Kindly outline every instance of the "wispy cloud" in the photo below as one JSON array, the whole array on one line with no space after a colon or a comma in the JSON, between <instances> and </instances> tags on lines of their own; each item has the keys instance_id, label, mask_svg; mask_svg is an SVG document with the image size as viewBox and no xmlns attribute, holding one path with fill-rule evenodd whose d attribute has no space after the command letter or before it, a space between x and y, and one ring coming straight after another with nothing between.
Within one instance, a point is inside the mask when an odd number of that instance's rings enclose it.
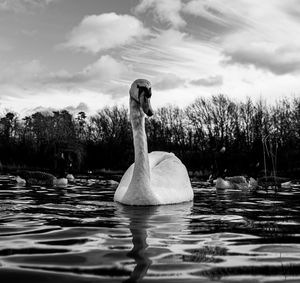
<instances>
[{"instance_id":1,"label":"wispy cloud","mask_svg":"<svg viewBox=\"0 0 300 283\"><path fill-rule=\"evenodd\" d=\"M0 1L0 11L9 11L17 13L23 13L32 11L32 9L40 8L44 7L49 4L59 0L4 0Z\"/></svg>"},{"instance_id":2,"label":"wispy cloud","mask_svg":"<svg viewBox=\"0 0 300 283\"><path fill-rule=\"evenodd\" d=\"M180 12L182 9L183 4L182 4L181 0L142 0L135 8L135 12L139 14L140 13L144 13L150 9L154 15L155 18L159 21L167 24L174 27L181 27L186 25L186 21L181 17Z\"/></svg>"},{"instance_id":3,"label":"wispy cloud","mask_svg":"<svg viewBox=\"0 0 300 283\"><path fill-rule=\"evenodd\" d=\"M0 0L0 14L8 11L18 13L33 11L45 7L54 1L58 1L62 6L59 16L62 23L74 23L73 26L64 25L68 30L57 30L57 23L38 22L48 13L47 9L35 17L27 13L18 16L18 21L12 20L16 15L7 12L3 18L10 18L7 22L11 27L10 32L3 29L0 35L0 52L5 60L0 62L0 99L2 104L12 105L17 98L19 105L26 104L49 107L58 103L59 108L70 106L75 107L84 100L92 109L96 102L99 106L122 102L127 103L128 87L135 78L148 78L153 84L153 101L157 103L177 103L181 105L200 95L207 95L220 92L234 96L256 96L272 94L273 97L296 92L300 89L300 83L298 77L300 69L300 45L299 30L300 2L296 0L272 0L264 1L242 0L156 0L125 1L138 4L131 7L132 15L120 13L128 13L128 7L120 6L117 13L94 14L96 9L88 10L89 4L103 6L105 11L115 11L114 1L87 1L83 10L79 1L73 6L72 1L44 0ZM70 9L70 14L63 15L63 9Z\"/></svg>"},{"instance_id":4,"label":"wispy cloud","mask_svg":"<svg viewBox=\"0 0 300 283\"><path fill-rule=\"evenodd\" d=\"M300 29L299 17L300 13L300 4L294 0L283 1L277 0L260 2L245 0L233 0L228 3L222 0L206 0L174 1L142 0L136 8L137 12L142 13L153 12L158 21L168 23L174 28L179 28L183 34L187 31L191 32L190 38L194 38L198 36L196 28L188 29L190 22L198 22L200 31L208 30L207 41L203 35L197 43L200 49L204 44L210 44L219 49L219 58L224 57L219 63L238 64L242 67L246 67L251 65L258 69L266 70L278 75L297 72L299 68L300 55L294 50L299 50L300 42L298 34ZM161 50L164 44L161 44Z\"/></svg>"},{"instance_id":5,"label":"wispy cloud","mask_svg":"<svg viewBox=\"0 0 300 283\"><path fill-rule=\"evenodd\" d=\"M192 85L201 86L211 87L212 86L219 86L223 84L223 77L219 75L215 75L217 76L212 76L200 78L195 80L191 80L190 82Z\"/></svg>"}]
</instances>

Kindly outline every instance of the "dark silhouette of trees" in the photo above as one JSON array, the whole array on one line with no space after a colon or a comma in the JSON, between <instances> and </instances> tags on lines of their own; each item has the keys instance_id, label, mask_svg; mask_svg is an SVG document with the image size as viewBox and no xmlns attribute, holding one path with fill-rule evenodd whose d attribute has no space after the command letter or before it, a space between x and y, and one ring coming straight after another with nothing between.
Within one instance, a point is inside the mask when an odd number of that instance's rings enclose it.
<instances>
[{"instance_id":1,"label":"dark silhouette of trees","mask_svg":"<svg viewBox=\"0 0 300 283\"><path fill-rule=\"evenodd\" d=\"M283 99L271 106L266 105L263 101L254 102L249 98L242 102L236 102L223 95L219 95L208 98L199 98L184 109L171 105L165 106L156 110L154 116L146 120L146 129L148 137L149 151L158 150L171 151L180 157L189 169L193 171L210 172L215 154L223 145L227 148L228 164L228 170L233 174L253 174L253 170L259 168L262 172L265 167L269 170L275 166L278 174L296 176L300 171L300 98ZM132 134L127 107L114 106L101 109L94 116L88 116L83 111L74 116L65 110L48 113L35 113L22 119L15 113L9 112L0 117L0 145L1 161L3 165L43 168L49 170L55 170L57 156L63 151L73 163L72 170L77 171L106 168L111 169L126 169L134 160L133 151Z\"/></svg>"},{"instance_id":2,"label":"dark silhouette of trees","mask_svg":"<svg viewBox=\"0 0 300 283\"><path fill-rule=\"evenodd\" d=\"M115 106L110 108L106 107L102 109L94 116L90 117L91 134L90 139L88 142L88 150L87 154L88 158L87 163L89 167L96 168L104 168L117 169L122 168L127 165L129 160L133 160L132 138L131 129L129 121L128 110L124 107L119 107Z\"/></svg>"}]
</instances>

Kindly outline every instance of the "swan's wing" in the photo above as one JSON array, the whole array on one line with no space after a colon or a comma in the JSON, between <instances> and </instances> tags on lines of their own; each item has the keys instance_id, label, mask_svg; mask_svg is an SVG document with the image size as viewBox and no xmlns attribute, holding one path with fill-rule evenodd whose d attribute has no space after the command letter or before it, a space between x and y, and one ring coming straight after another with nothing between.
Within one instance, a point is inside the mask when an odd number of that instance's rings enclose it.
<instances>
[{"instance_id":1,"label":"swan's wing","mask_svg":"<svg viewBox=\"0 0 300 283\"><path fill-rule=\"evenodd\" d=\"M242 184L247 183L247 181L245 177L243 176L233 176L231 177L226 177L225 179L233 183L240 184L240 183Z\"/></svg>"},{"instance_id":2,"label":"swan's wing","mask_svg":"<svg viewBox=\"0 0 300 283\"><path fill-rule=\"evenodd\" d=\"M155 160L156 162L152 163L153 167L151 167L151 187L155 195L164 203L173 203L192 200L193 198L193 192L187 170L183 163L172 153L164 153L164 156L161 152L158 154L154 154Z\"/></svg>"},{"instance_id":3,"label":"swan's wing","mask_svg":"<svg viewBox=\"0 0 300 283\"><path fill-rule=\"evenodd\" d=\"M153 168L163 161L171 157L176 157L173 153L161 151L154 151L150 153L149 154L149 161L150 169Z\"/></svg>"},{"instance_id":4,"label":"swan's wing","mask_svg":"<svg viewBox=\"0 0 300 283\"><path fill-rule=\"evenodd\" d=\"M127 190L132 178L134 166L134 162L126 171L121 179L114 196L114 200L117 201L121 201Z\"/></svg>"}]
</instances>

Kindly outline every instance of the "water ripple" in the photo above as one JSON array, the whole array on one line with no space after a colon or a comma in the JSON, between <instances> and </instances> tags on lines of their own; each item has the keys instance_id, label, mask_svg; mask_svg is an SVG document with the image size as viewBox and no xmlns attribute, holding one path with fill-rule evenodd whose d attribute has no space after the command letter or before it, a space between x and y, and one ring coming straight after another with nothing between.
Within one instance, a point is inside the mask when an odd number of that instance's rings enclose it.
<instances>
[{"instance_id":1,"label":"water ripple","mask_svg":"<svg viewBox=\"0 0 300 283\"><path fill-rule=\"evenodd\" d=\"M195 195L194 202L156 207L128 207L112 202L116 183L102 179L81 179L65 188L30 186L16 186L11 176L0 176L0 275L3 282L13 281L32 282L112 282L144 280L162 282L263 282L300 282L300 238L299 229L300 223L299 188L292 188L292 191L276 192L218 191L211 187L203 188L201 183L194 183Z\"/></svg>"}]
</instances>

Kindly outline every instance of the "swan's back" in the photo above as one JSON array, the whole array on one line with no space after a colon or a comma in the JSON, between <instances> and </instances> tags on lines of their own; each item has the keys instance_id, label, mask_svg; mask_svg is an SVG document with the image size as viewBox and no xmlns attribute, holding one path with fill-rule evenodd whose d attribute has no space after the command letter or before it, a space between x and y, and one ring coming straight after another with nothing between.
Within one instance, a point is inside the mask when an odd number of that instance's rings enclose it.
<instances>
[{"instance_id":1,"label":"swan's back","mask_svg":"<svg viewBox=\"0 0 300 283\"><path fill-rule=\"evenodd\" d=\"M157 199L157 203L153 203L153 205L179 203L193 200L193 192L188 174L186 168L178 158L172 153L156 151L149 153L150 179L150 186L152 195ZM115 194L114 200L121 202L125 195L132 178L134 166L134 164L132 164L125 173L122 178Z\"/></svg>"},{"instance_id":2,"label":"swan's back","mask_svg":"<svg viewBox=\"0 0 300 283\"><path fill-rule=\"evenodd\" d=\"M66 178L61 178L57 179L54 175L44 172L38 171L19 171L18 173L17 182L24 182L28 185L52 186L65 187L68 183L68 179Z\"/></svg>"},{"instance_id":3,"label":"swan's back","mask_svg":"<svg viewBox=\"0 0 300 283\"><path fill-rule=\"evenodd\" d=\"M154 162L152 165L150 161L151 183L151 187L154 193L162 203L178 203L193 200L193 192L188 174L186 168L180 160L172 153L154 152L148 156L153 155Z\"/></svg>"},{"instance_id":4,"label":"swan's back","mask_svg":"<svg viewBox=\"0 0 300 283\"><path fill-rule=\"evenodd\" d=\"M22 171L18 174L21 178L26 180L26 184L31 185L48 185L52 186L54 183L55 177L51 174L45 172L37 171Z\"/></svg>"}]
</instances>

